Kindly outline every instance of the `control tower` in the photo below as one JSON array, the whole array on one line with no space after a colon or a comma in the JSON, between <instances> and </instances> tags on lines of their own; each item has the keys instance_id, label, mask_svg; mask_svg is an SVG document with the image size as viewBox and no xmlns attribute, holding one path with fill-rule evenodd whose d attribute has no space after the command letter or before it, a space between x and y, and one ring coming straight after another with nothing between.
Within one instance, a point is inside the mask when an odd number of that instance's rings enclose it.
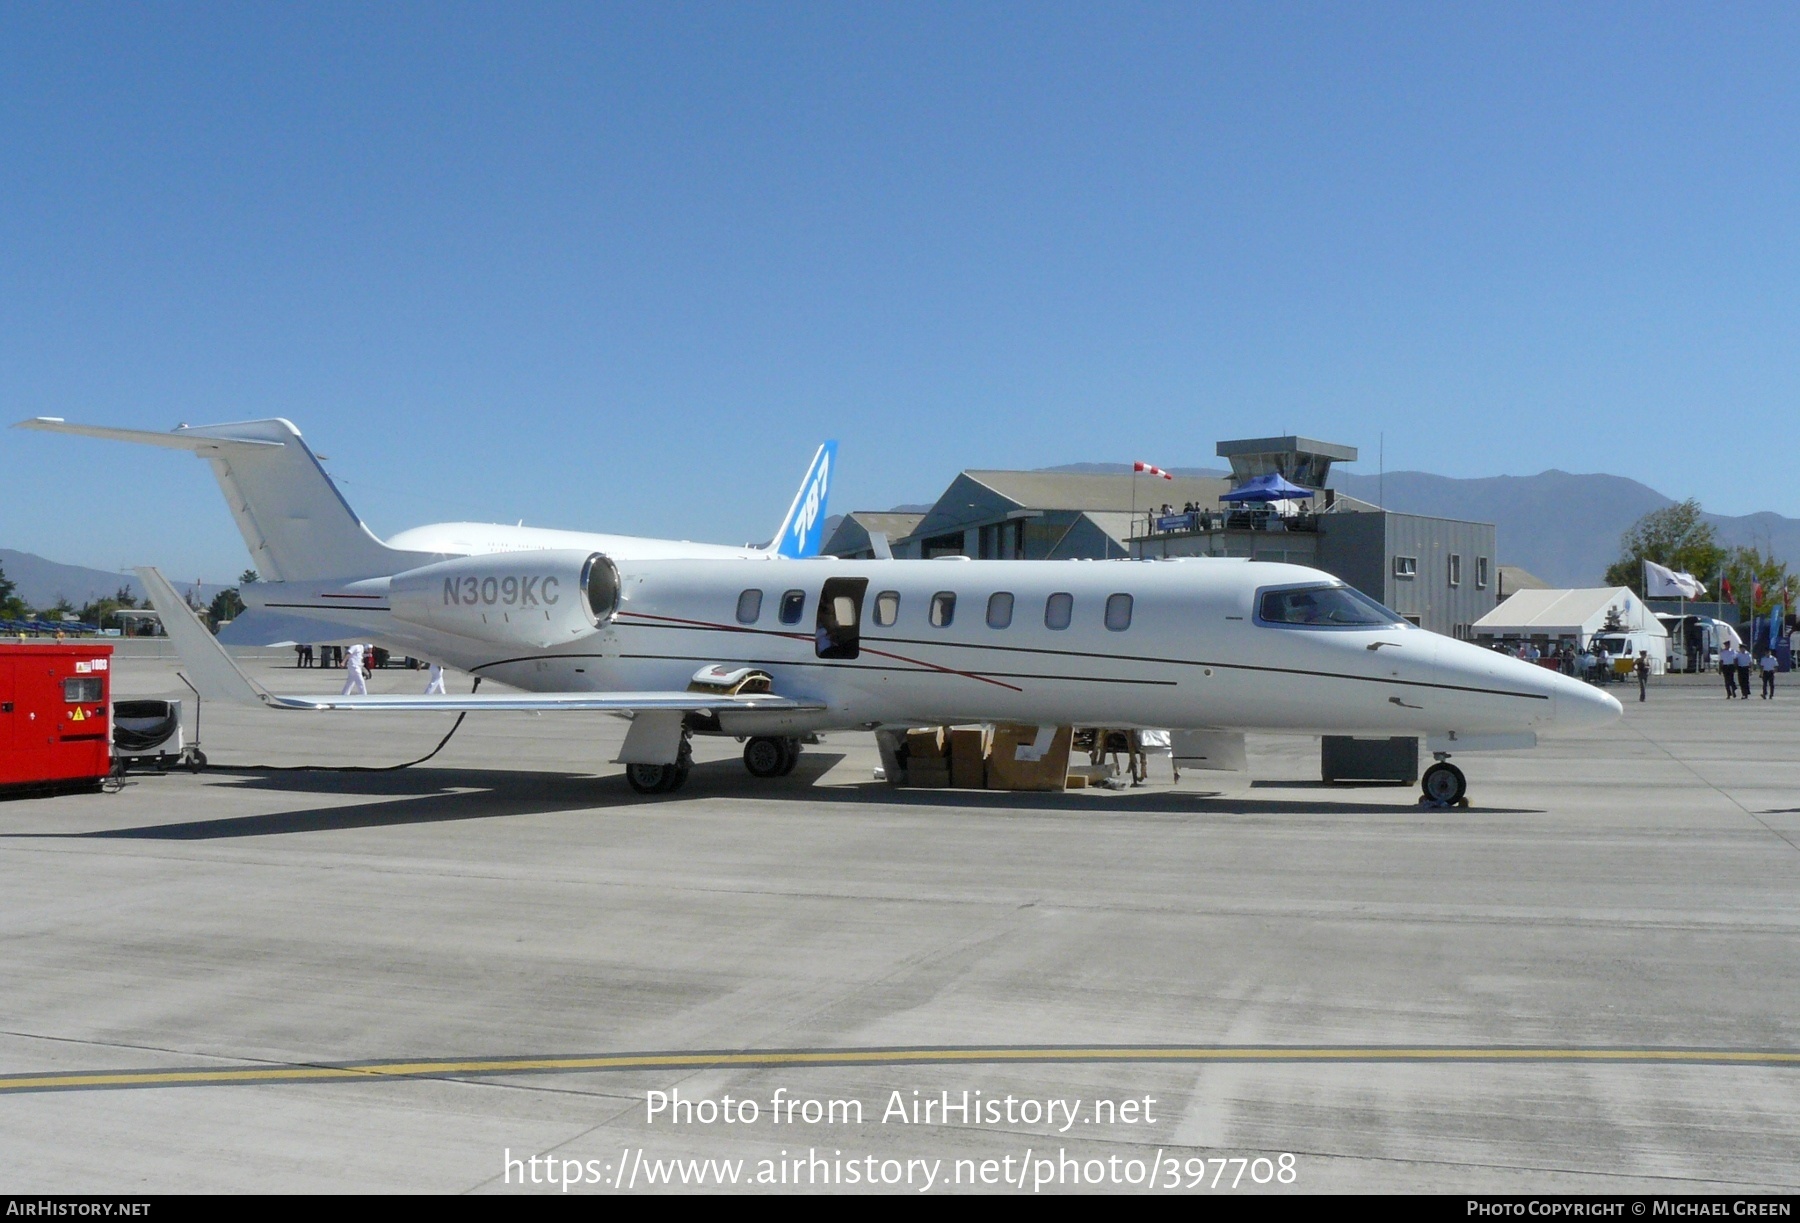
<instances>
[{"instance_id":1,"label":"control tower","mask_svg":"<svg viewBox=\"0 0 1800 1223\"><path fill-rule=\"evenodd\" d=\"M1317 490L1324 490L1333 461L1354 462L1358 457L1357 448L1296 436L1220 441L1216 448L1217 455L1229 460L1235 485L1256 477L1276 473L1295 484Z\"/></svg>"}]
</instances>

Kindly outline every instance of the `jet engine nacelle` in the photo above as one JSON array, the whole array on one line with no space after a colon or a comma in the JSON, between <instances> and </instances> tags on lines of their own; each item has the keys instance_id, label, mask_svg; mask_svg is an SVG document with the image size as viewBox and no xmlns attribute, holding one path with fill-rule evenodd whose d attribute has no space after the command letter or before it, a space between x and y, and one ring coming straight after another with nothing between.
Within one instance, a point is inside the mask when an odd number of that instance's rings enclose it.
<instances>
[{"instance_id":1,"label":"jet engine nacelle","mask_svg":"<svg viewBox=\"0 0 1800 1223\"><path fill-rule=\"evenodd\" d=\"M549 649L596 633L609 621L619 605L620 583L617 569L605 555L581 550L536 550L458 558L399 573L388 582L391 614L398 620L471 639Z\"/></svg>"}]
</instances>

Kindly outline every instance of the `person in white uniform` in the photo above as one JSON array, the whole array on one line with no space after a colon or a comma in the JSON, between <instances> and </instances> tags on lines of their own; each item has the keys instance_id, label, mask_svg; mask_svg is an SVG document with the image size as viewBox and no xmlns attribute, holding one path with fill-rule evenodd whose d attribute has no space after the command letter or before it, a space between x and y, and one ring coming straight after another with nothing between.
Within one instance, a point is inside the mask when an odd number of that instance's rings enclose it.
<instances>
[{"instance_id":1,"label":"person in white uniform","mask_svg":"<svg viewBox=\"0 0 1800 1223\"><path fill-rule=\"evenodd\" d=\"M429 682L425 694L443 694L447 692L442 664L434 662L431 666L429 676Z\"/></svg>"},{"instance_id":2,"label":"person in white uniform","mask_svg":"<svg viewBox=\"0 0 1800 1223\"><path fill-rule=\"evenodd\" d=\"M367 694L366 680L363 665L365 648L363 644L358 643L350 645L345 652L345 663L346 679L341 695Z\"/></svg>"}]
</instances>

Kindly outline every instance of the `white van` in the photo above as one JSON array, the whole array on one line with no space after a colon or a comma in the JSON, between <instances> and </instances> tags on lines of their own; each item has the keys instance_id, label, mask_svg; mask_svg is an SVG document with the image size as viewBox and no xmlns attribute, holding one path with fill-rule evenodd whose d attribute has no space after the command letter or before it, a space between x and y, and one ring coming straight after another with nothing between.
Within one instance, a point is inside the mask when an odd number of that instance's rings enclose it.
<instances>
[{"instance_id":1,"label":"white van","mask_svg":"<svg viewBox=\"0 0 1800 1223\"><path fill-rule=\"evenodd\" d=\"M1611 656L1615 672L1622 675L1634 668L1640 654L1649 654L1651 675L1663 675L1668 669L1668 636L1640 631L1609 631L1596 634L1592 637L1589 649L1596 651L1603 649Z\"/></svg>"}]
</instances>

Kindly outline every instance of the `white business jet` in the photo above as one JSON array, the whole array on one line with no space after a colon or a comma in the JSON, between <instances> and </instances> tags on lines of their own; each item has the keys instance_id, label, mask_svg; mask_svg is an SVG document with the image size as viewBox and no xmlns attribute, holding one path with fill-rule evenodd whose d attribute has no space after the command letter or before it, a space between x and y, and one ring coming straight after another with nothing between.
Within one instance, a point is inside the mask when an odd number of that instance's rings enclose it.
<instances>
[{"instance_id":1,"label":"white business jet","mask_svg":"<svg viewBox=\"0 0 1800 1223\"><path fill-rule=\"evenodd\" d=\"M1415 627L1329 574L1299 566L1220 558L1149 562L832 560L733 555L705 558L614 555L584 546L434 557L396 551L387 573L309 574L250 591L404 652L434 658L521 690L515 694L345 697L271 694L245 677L155 569L138 571L203 694L289 710L558 710L629 713L633 721L618 759L639 792L670 792L687 779L692 734L746 737L745 764L756 775L791 771L799 736L820 731L982 722L1175 728L1183 767L1242 768L1244 731L1424 736L1437 761L1422 778L1426 798L1446 804L1462 799L1467 782L1450 753L1532 747L1540 729L1609 725L1623 710L1610 695L1550 671ZM361 525L339 499L340 527Z\"/></svg>"}]
</instances>

